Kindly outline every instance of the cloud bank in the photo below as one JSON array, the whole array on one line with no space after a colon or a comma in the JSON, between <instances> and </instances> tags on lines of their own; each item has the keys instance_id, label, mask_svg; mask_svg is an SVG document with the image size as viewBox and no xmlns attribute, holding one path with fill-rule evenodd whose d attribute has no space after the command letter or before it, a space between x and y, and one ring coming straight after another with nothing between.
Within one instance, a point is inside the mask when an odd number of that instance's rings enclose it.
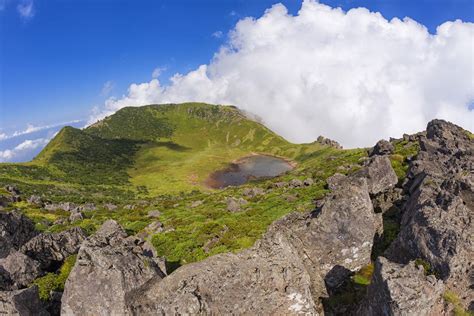
<instances>
[{"instance_id":1,"label":"cloud bank","mask_svg":"<svg viewBox=\"0 0 474 316\"><path fill-rule=\"evenodd\" d=\"M75 127L80 127L84 126L84 121L78 120L74 120L72 121L41 126L36 126L28 124L26 128L22 130L18 130L10 133L4 133L0 132L0 162L16 162L29 161L40 152L43 148L57 133L61 128L67 125Z\"/></svg>"},{"instance_id":2,"label":"cloud bank","mask_svg":"<svg viewBox=\"0 0 474 316\"><path fill-rule=\"evenodd\" d=\"M278 4L267 10L262 17L241 19L229 34L228 42L215 54L211 62L185 74L177 74L172 77L169 85L163 86L158 79L129 86L128 93L120 98L109 98L103 107L96 109L90 119L90 123L113 113L124 106L138 106L153 103L172 103L195 101L224 104L233 104L262 118L268 127L294 142L309 142L322 135L338 140L346 147L373 145L378 139L423 130L430 119L439 118L450 120L470 130L474 129L474 111L468 107L474 99L474 24L460 21L447 22L439 26L435 34L430 34L424 26L409 18L386 20L382 15L363 8L353 9L347 12L312 1L305 1L297 15L290 15L282 4Z\"/></svg>"},{"instance_id":3,"label":"cloud bank","mask_svg":"<svg viewBox=\"0 0 474 316\"><path fill-rule=\"evenodd\" d=\"M30 140L26 140L21 143L12 149L7 149L0 152L0 162L6 162L15 160L18 156L23 155L33 150L41 148L45 146L52 138L40 138L38 139Z\"/></svg>"}]
</instances>

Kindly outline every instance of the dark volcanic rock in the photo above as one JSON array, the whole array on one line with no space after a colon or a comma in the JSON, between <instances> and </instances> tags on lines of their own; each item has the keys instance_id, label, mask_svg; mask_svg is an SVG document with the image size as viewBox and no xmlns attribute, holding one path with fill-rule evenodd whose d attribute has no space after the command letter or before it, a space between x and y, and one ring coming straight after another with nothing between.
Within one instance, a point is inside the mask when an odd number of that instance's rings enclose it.
<instances>
[{"instance_id":1,"label":"dark volcanic rock","mask_svg":"<svg viewBox=\"0 0 474 316\"><path fill-rule=\"evenodd\" d=\"M358 177L363 177L367 179L367 184L369 189L369 193L373 195L387 190L394 187L397 183L398 179L392 167L389 158L385 156L374 156L367 161L365 167L355 173L353 176Z\"/></svg>"},{"instance_id":2,"label":"dark volcanic rock","mask_svg":"<svg viewBox=\"0 0 474 316\"><path fill-rule=\"evenodd\" d=\"M473 190L474 178L474 144L462 129L452 124L439 120L434 120L428 124L426 137L420 136L420 145L421 149L416 160L412 162L408 175L409 179L405 191L411 194L404 207L400 233L386 253L387 258L395 262L406 263L419 258L425 260L445 283L447 289L457 294L466 309L474 300L474 266L474 194Z\"/></svg>"},{"instance_id":3,"label":"dark volcanic rock","mask_svg":"<svg viewBox=\"0 0 474 316\"><path fill-rule=\"evenodd\" d=\"M442 296L444 289L443 282L432 275L426 276L422 266L416 267L413 261L406 265L397 264L389 261L383 257L379 257L376 263L374 273L371 284L368 289L367 298L361 305L357 315L377 316L380 315L440 315L442 310Z\"/></svg>"},{"instance_id":4,"label":"dark volcanic rock","mask_svg":"<svg viewBox=\"0 0 474 316\"><path fill-rule=\"evenodd\" d=\"M30 257L33 258L41 263L41 268L48 271L55 270L55 268L69 256L77 253L81 244L86 238L84 231L80 227L75 227L59 233L43 233L33 238L21 247L21 251Z\"/></svg>"},{"instance_id":5,"label":"dark volcanic rock","mask_svg":"<svg viewBox=\"0 0 474 316\"><path fill-rule=\"evenodd\" d=\"M40 264L22 253L15 250L12 250L8 256L4 258L0 258L0 279L4 281L0 283L0 290L15 290L24 288L31 284L32 281L41 275Z\"/></svg>"},{"instance_id":6,"label":"dark volcanic rock","mask_svg":"<svg viewBox=\"0 0 474 316\"><path fill-rule=\"evenodd\" d=\"M201 262L183 266L164 279L156 278L133 292L130 298L129 313L137 314L251 314L255 315L276 314L299 314L316 315L323 310L318 299L326 294L324 276L337 265L353 271L358 269L369 262L372 243L375 232L374 216L365 178L345 178L324 201L319 215L294 213L273 224L262 239L253 247L238 254L224 254L211 257Z\"/></svg>"},{"instance_id":7,"label":"dark volcanic rock","mask_svg":"<svg viewBox=\"0 0 474 316\"><path fill-rule=\"evenodd\" d=\"M44 307L38 296L38 288L35 286L29 288L21 290L12 291L0 292L0 313L3 315L34 316L48 316L49 314Z\"/></svg>"},{"instance_id":8,"label":"dark volcanic rock","mask_svg":"<svg viewBox=\"0 0 474 316\"><path fill-rule=\"evenodd\" d=\"M161 279L165 275L158 267L157 258L148 257L149 252L142 248L143 242L135 238L128 238L124 230L113 219L104 223L100 229L83 243L78 254L76 263L66 283L62 300L61 313L67 315L123 315L126 308L127 297L131 291L147 282L154 277Z\"/></svg>"},{"instance_id":9,"label":"dark volcanic rock","mask_svg":"<svg viewBox=\"0 0 474 316\"><path fill-rule=\"evenodd\" d=\"M389 142L385 140L379 140L376 145L368 152L370 158L371 157L377 155L388 155L393 153L394 151L394 146Z\"/></svg>"},{"instance_id":10,"label":"dark volcanic rock","mask_svg":"<svg viewBox=\"0 0 474 316\"><path fill-rule=\"evenodd\" d=\"M33 222L25 216L17 212L13 211L8 213L0 213L0 258L7 257L12 249L17 250L30 239L37 235Z\"/></svg>"}]
</instances>

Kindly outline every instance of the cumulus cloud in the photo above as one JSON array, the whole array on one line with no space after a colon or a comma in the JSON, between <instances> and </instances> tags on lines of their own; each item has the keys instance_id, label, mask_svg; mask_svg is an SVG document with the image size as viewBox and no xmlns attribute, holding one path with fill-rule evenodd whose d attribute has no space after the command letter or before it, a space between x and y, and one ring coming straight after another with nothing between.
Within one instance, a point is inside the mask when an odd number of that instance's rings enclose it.
<instances>
[{"instance_id":1,"label":"cumulus cloud","mask_svg":"<svg viewBox=\"0 0 474 316\"><path fill-rule=\"evenodd\" d=\"M35 14L34 4L33 0L22 0L17 6L17 10L21 18L25 19L26 20L31 19Z\"/></svg>"},{"instance_id":2,"label":"cumulus cloud","mask_svg":"<svg viewBox=\"0 0 474 316\"><path fill-rule=\"evenodd\" d=\"M450 120L470 130L474 129L474 112L469 106L474 99L474 24L460 21L446 22L439 26L435 34L430 34L424 26L409 18L386 20L382 15L363 8L353 9L347 12L309 0L304 2L297 15L290 15L282 4L278 4L267 10L261 18L242 18L230 33L227 43L218 50L211 62L185 74L176 74L170 80L170 84L164 86L155 78L149 82L130 85L128 94L118 99L111 98L89 119L91 123L126 106L138 106L153 103L196 101L234 105L260 116L270 128L293 142L309 142L322 135L338 140L346 147L371 146L379 139L423 130L430 119L439 118Z\"/></svg>"},{"instance_id":3,"label":"cumulus cloud","mask_svg":"<svg viewBox=\"0 0 474 316\"><path fill-rule=\"evenodd\" d=\"M26 140L19 144L15 147L12 149L8 149L1 151L0 152L0 162L6 162L11 161L17 156L32 150L35 149L45 146L50 140L50 138L41 138L37 139L31 140Z\"/></svg>"},{"instance_id":4,"label":"cumulus cloud","mask_svg":"<svg viewBox=\"0 0 474 316\"><path fill-rule=\"evenodd\" d=\"M107 96L111 93L115 86L115 83L113 81L109 80L110 81L105 82L101 90L101 96Z\"/></svg>"},{"instance_id":5,"label":"cumulus cloud","mask_svg":"<svg viewBox=\"0 0 474 316\"><path fill-rule=\"evenodd\" d=\"M24 135L25 135L41 131L53 128L81 122L80 120L73 120L71 121L58 123L47 125L40 126L36 126L32 124L27 124L27 127L23 130L14 131L14 132L10 134L0 133L0 141L9 139Z\"/></svg>"}]
</instances>

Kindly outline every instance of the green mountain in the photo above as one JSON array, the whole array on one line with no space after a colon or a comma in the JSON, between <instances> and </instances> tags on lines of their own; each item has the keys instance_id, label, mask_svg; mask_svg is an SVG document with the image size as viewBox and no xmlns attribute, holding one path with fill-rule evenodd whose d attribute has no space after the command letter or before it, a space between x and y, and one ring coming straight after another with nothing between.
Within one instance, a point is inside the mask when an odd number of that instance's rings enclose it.
<instances>
[{"instance_id":1,"label":"green mountain","mask_svg":"<svg viewBox=\"0 0 474 316\"><path fill-rule=\"evenodd\" d=\"M264 153L292 159L299 155L322 148L320 144L306 145L293 145L261 124L249 119L233 106L221 106L198 103L188 103L175 105L152 105L140 107L127 107L83 130L65 127L58 134L33 161L33 165L47 167L59 178L73 183L90 184L130 185L136 187L146 187L148 191L158 194L204 188L203 183L210 173L236 159L254 153Z\"/></svg>"},{"instance_id":2,"label":"green mountain","mask_svg":"<svg viewBox=\"0 0 474 316\"><path fill-rule=\"evenodd\" d=\"M327 191L325 180L336 172L347 173L357 170L367 153L365 149L342 150L328 145L323 141L306 144L292 144L232 106L222 106L197 103L186 103L123 108L114 114L82 130L69 127L63 128L35 159L26 163L0 163L0 186L14 185L22 191L23 201L13 203L5 209L18 209L32 219L40 230L56 232L78 225L91 234L107 219L112 218L120 222L130 234L139 233L149 237L160 255L177 264L200 260L213 254L238 250L251 246L273 221L293 211L307 211L314 208L314 199L322 197ZM263 154L281 157L292 163L294 169L276 178L253 181L241 186L218 189L206 187L206 179L215 171L226 167L233 161L254 154ZM46 210L43 206L24 201L31 195L36 195L49 202L95 203L97 209L84 211L82 220L68 221L69 213L62 210ZM397 141L391 163L400 177L404 177L407 166L406 157L413 155L418 148L405 141ZM228 199L239 199L245 196L246 204L240 206L240 212L229 212ZM310 177L315 184L301 187L288 185L291 181L304 180ZM157 234L148 226L158 220L164 225L165 232ZM263 195L248 195L253 188L261 191ZM111 212L106 203L112 203L117 207ZM147 214L152 211L157 215L152 217Z\"/></svg>"}]
</instances>

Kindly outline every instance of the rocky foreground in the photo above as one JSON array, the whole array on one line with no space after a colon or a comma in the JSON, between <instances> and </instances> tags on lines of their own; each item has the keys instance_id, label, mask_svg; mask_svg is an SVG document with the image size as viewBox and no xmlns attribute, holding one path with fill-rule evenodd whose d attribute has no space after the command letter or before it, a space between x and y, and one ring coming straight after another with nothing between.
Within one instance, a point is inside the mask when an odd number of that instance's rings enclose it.
<instances>
[{"instance_id":1,"label":"rocky foreground","mask_svg":"<svg viewBox=\"0 0 474 316\"><path fill-rule=\"evenodd\" d=\"M167 275L165 260L157 257L152 246L137 236L128 236L115 221L109 220L93 235L88 237L78 228L54 234L38 233L29 219L14 212L0 214L0 314L19 315L171 315L183 314L310 315L447 315L474 310L474 144L465 131L454 125L438 119L428 123L427 131L416 136L420 144L420 152L411 162L405 182L399 182L388 157L393 149L389 142L381 141L372 149L360 170L348 176L336 174L327 180L330 193L309 213L293 213L272 224L265 235L251 248L236 254L221 254L196 263L186 265ZM77 253L77 260L66 282L64 292L51 296L56 298L46 303L39 299L37 286L30 286L34 278L56 269L69 256ZM359 300L331 305L326 303L345 290L349 278L375 260L372 280ZM386 231L385 217L394 215L399 219L400 231L388 248L380 245Z\"/></svg>"}]
</instances>

